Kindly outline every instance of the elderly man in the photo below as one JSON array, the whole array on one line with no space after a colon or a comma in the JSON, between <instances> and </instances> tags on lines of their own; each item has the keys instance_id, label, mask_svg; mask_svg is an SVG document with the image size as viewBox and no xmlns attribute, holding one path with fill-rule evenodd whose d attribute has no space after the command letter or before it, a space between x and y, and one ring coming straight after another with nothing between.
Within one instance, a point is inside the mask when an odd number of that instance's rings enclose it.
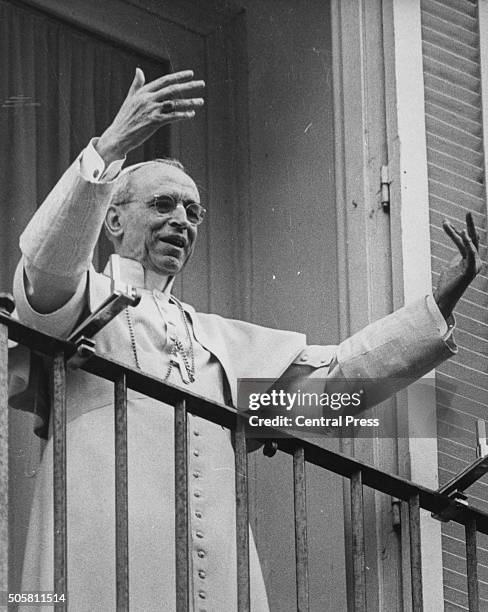
<instances>
[{"instance_id":1,"label":"elderly man","mask_svg":"<svg viewBox=\"0 0 488 612\"><path fill-rule=\"evenodd\" d=\"M204 99L188 97L205 85L189 71L169 74L145 85L143 73L138 69L127 97L114 120L101 137L91 142L54 188L21 237L22 260L15 277L15 295L20 319L47 332L66 337L82 317L95 309L109 292L110 279L89 266L102 225L121 258L122 280L138 288L142 297L138 307L125 310L97 335L97 350L172 384L183 386L209 399L236 405L236 378L263 377L277 380L284 375L294 383L313 377L419 377L456 352L446 321L460 296L480 269L478 238L470 216L461 234L446 222L445 229L461 253L443 275L436 292L370 326L338 346L306 347L303 335L264 328L195 311L170 294L174 276L180 272L191 255L204 214L195 183L177 161L155 160L120 170L127 153L140 145L163 124L192 118ZM115 610L114 546L113 419L113 389L110 383L79 370L67 374L68 439L68 544L69 596L72 610ZM128 404L130 581L131 610L171 610L175 609L173 428L171 407L131 391ZM189 429L191 609L229 611L236 609L236 585L233 448L229 432L202 419L189 416ZM37 482L25 559L23 589L52 590L52 560L51 445L48 441ZM254 542L251 534L251 579L252 609L260 612L269 609Z\"/></svg>"}]
</instances>

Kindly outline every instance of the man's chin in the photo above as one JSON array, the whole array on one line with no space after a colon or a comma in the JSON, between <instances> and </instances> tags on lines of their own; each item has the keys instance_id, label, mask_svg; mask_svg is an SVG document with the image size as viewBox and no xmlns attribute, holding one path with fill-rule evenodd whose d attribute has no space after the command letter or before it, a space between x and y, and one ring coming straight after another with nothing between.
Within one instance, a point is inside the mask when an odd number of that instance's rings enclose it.
<instances>
[{"instance_id":1,"label":"man's chin","mask_svg":"<svg viewBox=\"0 0 488 612\"><path fill-rule=\"evenodd\" d=\"M157 260L150 262L150 266L149 266L152 270L161 274L173 276L177 274L182 270L184 266L184 262L180 258L168 255L167 255Z\"/></svg>"}]
</instances>

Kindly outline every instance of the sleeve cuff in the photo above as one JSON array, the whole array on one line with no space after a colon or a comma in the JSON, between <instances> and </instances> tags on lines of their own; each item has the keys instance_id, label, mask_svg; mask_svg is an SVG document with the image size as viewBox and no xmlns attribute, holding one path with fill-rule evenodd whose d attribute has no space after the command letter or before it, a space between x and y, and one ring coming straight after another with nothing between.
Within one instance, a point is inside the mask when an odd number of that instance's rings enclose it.
<instances>
[{"instance_id":1,"label":"sleeve cuff","mask_svg":"<svg viewBox=\"0 0 488 612\"><path fill-rule=\"evenodd\" d=\"M426 295L426 301L427 307L436 325L443 340L454 345L454 341L452 337L454 328L456 324L454 316L451 314L446 321L441 313L432 295Z\"/></svg>"},{"instance_id":2,"label":"sleeve cuff","mask_svg":"<svg viewBox=\"0 0 488 612\"><path fill-rule=\"evenodd\" d=\"M441 313L432 295L426 295L426 304L430 314L434 320L442 339L450 350L455 354L458 350L453 336L453 332L456 323L453 315L451 314L446 320Z\"/></svg>"},{"instance_id":3,"label":"sleeve cuff","mask_svg":"<svg viewBox=\"0 0 488 612\"><path fill-rule=\"evenodd\" d=\"M87 181L93 183L106 183L115 180L120 172L125 161L125 156L123 159L114 161L106 168L104 161L94 147L99 138L93 138L79 157L79 170L82 177Z\"/></svg>"}]
</instances>

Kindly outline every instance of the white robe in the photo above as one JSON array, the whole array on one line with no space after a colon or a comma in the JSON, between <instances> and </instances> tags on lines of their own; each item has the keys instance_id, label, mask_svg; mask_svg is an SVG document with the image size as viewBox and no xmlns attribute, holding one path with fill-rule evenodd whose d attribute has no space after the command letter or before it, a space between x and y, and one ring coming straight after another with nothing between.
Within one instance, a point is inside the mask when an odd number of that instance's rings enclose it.
<instances>
[{"instance_id":1,"label":"white robe","mask_svg":"<svg viewBox=\"0 0 488 612\"><path fill-rule=\"evenodd\" d=\"M70 611L115 611L115 560L113 384L79 370L67 371L68 586ZM174 475L173 408L166 404L130 391L128 409L130 609L144 612L175 609ZM235 477L233 449L229 430L189 414L188 431L190 576L192 610L236 611ZM22 589L32 591L52 591L53 574L52 439L47 444L37 477L25 558ZM142 290L141 304L131 310L140 367L149 374L163 379L168 367L168 346L165 329L168 321L176 326L178 337L188 344L180 312L164 293ZM226 403L223 366L193 337L196 380L186 388L217 402ZM123 313L97 335L97 349L133 366L134 360L126 318ZM269 610L255 545L251 535L251 578L253 611L262 612ZM184 386L178 368L173 367L168 383ZM63 312L59 311L57 317L61 329L65 325Z\"/></svg>"}]
</instances>

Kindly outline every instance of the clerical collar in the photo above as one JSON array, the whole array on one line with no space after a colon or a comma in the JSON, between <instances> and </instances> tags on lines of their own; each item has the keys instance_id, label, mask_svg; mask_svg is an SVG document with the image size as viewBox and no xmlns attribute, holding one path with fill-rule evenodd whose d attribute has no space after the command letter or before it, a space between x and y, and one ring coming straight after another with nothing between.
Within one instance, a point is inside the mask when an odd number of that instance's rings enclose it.
<instances>
[{"instance_id":1,"label":"clerical collar","mask_svg":"<svg viewBox=\"0 0 488 612\"><path fill-rule=\"evenodd\" d=\"M174 282L174 276L163 278L155 272L150 270L146 270L142 264L135 260L123 257L120 257L120 279L122 283L127 284L140 289L156 290L161 292L169 298ZM110 263L107 263L103 273L110 277Z\"/></svg>"}]
</instances>

